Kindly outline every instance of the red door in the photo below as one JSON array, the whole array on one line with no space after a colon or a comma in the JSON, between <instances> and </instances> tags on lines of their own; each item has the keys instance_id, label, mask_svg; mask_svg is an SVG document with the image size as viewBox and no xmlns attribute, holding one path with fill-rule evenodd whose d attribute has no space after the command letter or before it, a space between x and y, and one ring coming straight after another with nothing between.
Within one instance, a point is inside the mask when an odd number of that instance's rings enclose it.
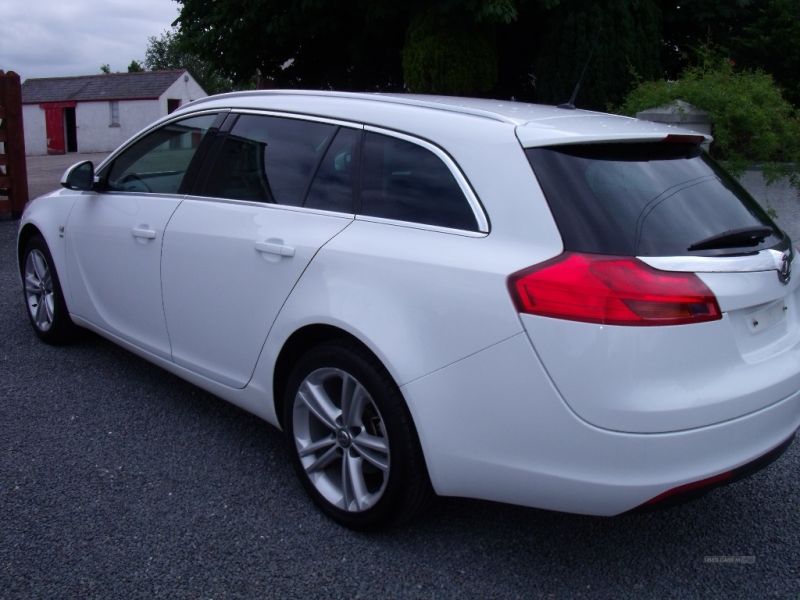
<instances>
[{"instance_id":1,"label":"red door","mask_svg":"<svg viewBox=\"0 0 800 600\"><path fill-rule=\"evenodd\" d=\"M65 143L65 135L64 112L64 108L74 108L77 102L51 102L40 104L40 106L45 112L45 119L47 143L47 150L48 154L64 154L66 150Z\"/></svg>"}]
</instances>

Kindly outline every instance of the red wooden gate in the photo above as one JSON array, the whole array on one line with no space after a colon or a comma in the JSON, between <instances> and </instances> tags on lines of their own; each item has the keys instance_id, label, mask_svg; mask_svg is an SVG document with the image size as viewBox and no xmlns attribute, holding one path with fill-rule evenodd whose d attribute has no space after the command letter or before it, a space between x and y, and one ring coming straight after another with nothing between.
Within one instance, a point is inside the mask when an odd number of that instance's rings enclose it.
<instances>
[{"instance_id":1,"label":"red wooden gate","mask_svg":"<svg viewBox=\"0 0 800 600\"><path fill-rule=\"evenodd\" d=\"M0 146L0 216L20 217L28 199L28 192L22 112L20 78L15 72L5 73L0 69Z\"/></svg>"}]
</instances>

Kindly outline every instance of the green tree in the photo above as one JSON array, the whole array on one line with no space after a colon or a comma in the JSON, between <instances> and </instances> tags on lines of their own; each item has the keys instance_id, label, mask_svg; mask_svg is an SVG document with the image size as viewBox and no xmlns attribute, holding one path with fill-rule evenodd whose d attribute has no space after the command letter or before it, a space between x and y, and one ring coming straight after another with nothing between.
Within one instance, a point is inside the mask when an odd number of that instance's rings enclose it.
<instances>
[{"instance_id":1,"label":"green tree","mask_svg":"<svg viewBox=\"0 0 800 600\"><path fill-rule=\"evenodd\" d=\"M296 2L289 0L253 0L243 3L222 0L211 3L204 0L181 0L182 9L178 20L182 39L186 42L186 49L213 65L224 75L238 84L245 84L257 76L261 85L316 88L397 89L402 85L400 54L408 16L408 6L388 0L355 0L346 3L323 0Z\"/></svg>"},{"instance_id":2,"label":"green tree","mask_svg":"<svg viewBox=\"0 0 800 600\"><path fill-rule=\"evenodd\" d=\"M761 71L735 69L731 61L717 57L707 57L701 65L689 67L677 81L652 81L642 83L630 93L620 108L620 112L633 116L639 111L680 99L708 112L713 124L714 143L711 147L711 154L724 161L733 172L739 173L750 164L761 163L769 179L783 175L790 175L796 185L800 183L800 119L796 110L781 95L771 76Z\"/></svg>"},{"instance_id":3,"label":"green tree","mask_svg":"<svg viewBox=\"0 0 800 600\"><path fill-rule=\"evenodd\" d=\"M240 85L258 75L261 85L271 86L373 90L404 90L444 93L502 95L552 102L566 100L589 54L595 26L603 26L604 32L580 100L582 106L604 107L608 102L619 101L631 85L634 70L644 78L659 74L660 31L656 0L613 0L603 9L586 0L440 0L399 3L388 0L356 0L346 3L323 0L300 2L288 0L252 0L248 2L181 0L182 8L178 21L185 48L216 67L224 75Z\"/></svg>"},{"instance_id":4,"label":"green tree","mask_svg":"<svg viewBox=\"0 0 800 600\"><path fill-rule=\"evenodd\" d=\"M762 69L771 74L784 91L784 96L796 106L800 106L800 2L796 0L770 0L763 2L754 3L751 17L732 38L730 55L738 65Z\"/></svg>"},{"instance_id":5,"label":"green tree","mask_svg":"<svg viewBox=\"0 0 800 600\"><path fill-rule=\"evenodd\" d=\"M135 73L142 72L145 70L144 69L138 61L134 60L133 59L129 65L128 64L127 71L129 73Z\"/></svg>"},{"instance_id":6,"label":"green tree","mask_svg":"<svg viewBox=\"0 0 800 600\"><path fill-rule=\"evenodd\" d=\"M577 103L581 107L604 109L621 101L634 84L636 78L651 79L660 76L660 45L661 21L658 6L650 0L609 0L603 3L597 3L590 0L566 0L549 12L539 25L540 42L533 61L534 92L536 101L552 104L566 102L591 54Z\"/></svg>"},{"instance_id":7,"label":"green tree","mask_svg":"<svg viewBox=\"0 0 800 600\"><path fill-rule=\"evenodd\" d=\"M230 91L236 88L234 82L220 73L214 65L204 60L186 48L179 33L175 31L165 31L162 35L150 37L145 52L144 66L150 71L182 69L189 70L208 94L213 94Z\"/></svg>"},{"instance_id":8,"label":"green tree","mask_svg":"<svg viewBox=\"0 0 800 600\"><path fill-rule=\"evenodd\" d=\"M730 44L734 36L751 20L754 0L660 0L663 22L663 31L662 60L667 78L673 79L678 78L683 70L698 60L698 51L710 44L720 48L724 54L730 56Z\"/></svg>"},{"instance_id":9,"label":"green tree","mask_svg":"<svg viewBox=\"0 0 800 600\"><path fill-rule=\"evenodd\" d=\"M735 60L735 64L752 69L760 69L771 74L784 91L787 99L796 105L800 105L800 80L797 75L800 70L800 2L796 0L686 0L681 2L661 0L664 24L662 61L668 78L676 79L686 67L702 59L703 49L711 45L722 54Z\"/></svg>"},{"instance_id":10,"label":"green tree","mask_svg":"<svg viewBox=\"0 0 800 600\"><path fill-rule=\"evenodd\" d=\"M497 81L497 52L492 33L487 27L462 18L459 26L442 27L443 16L430 10L416 18L411 24L402 54L404 79L410 91L423 93L462 94L484 93L492 89Z\"/></svg>"},{"instance_id":11,"label":"green tree","mask_svg":"<svg viewBox=\"0 0 800 600\"><path fill-rule=\"evenodd\" d=\"M104 74L110 74L111 70L110 65L106 63L107 64L102 64L100 67L100 71Z\"/></svg>"}]
</instances>

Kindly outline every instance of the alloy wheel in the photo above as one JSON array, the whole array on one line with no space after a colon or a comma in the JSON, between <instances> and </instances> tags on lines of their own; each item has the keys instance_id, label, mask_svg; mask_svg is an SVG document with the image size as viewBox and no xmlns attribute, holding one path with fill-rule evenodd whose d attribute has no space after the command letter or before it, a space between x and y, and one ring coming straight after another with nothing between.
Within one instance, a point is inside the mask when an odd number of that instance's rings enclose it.
<instances>
[{"instance_id":1,"label":"alloy wheel","mask_svg":"<svg viewBox=\"0 0 800 600\"><path fill-rule=\"evenodd\" d=\"M314 370L303 379L296 394L292 416L294 440L302 467L315 489L332 505L347 512L363 512L373 507L381 499L389 479L390 463L389 442L384 421L369 392L355 377L341 369L325 367Z\"/></svg>"},{"instance_id":2,"label":"alloy wheel","mask_svg":"<svg viewBox=\"0 0 800 600\"><path fill-rule=\"evenodd\" d=\"M40 331L45 332L49 331L53 324L55 309L55 298L52 274L44 254L39 250L34 248L27 254L24 270L24 286L28 309L35 325Z\"/></svg>"}]
</instances>

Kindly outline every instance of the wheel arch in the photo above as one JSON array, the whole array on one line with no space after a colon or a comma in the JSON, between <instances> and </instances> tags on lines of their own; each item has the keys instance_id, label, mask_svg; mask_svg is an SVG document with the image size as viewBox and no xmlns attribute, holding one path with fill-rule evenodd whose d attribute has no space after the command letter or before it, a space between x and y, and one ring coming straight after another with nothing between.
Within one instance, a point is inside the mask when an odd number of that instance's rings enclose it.
<instances>
[{"instance_id":1,"label":"wheel arch","mask_svg":"<svg viewBox=\"0 0 800 600\"><path fill-rule=\"evenodd\" d=\"M39 228L31 222L24 224L18 235L17 246L17 257L18 271L21 273L23 266L23 251L29 240L37 234L44 238L44 236Z\"/></svg>"},{"instance_id":2,"label":"wheel arch","mask_svg":"<svg viewBox=\"0 0 800 600\"><path fill-rule=\"evenodd\" d=\"M283 428L283 408L285 388L293 366L300 357L314 347L322 343L335 340L346 340L356 344L371 355L391 374L384 362L370 347L355 335L335 325L316 323L302 326L291 334L284 343L275 362L272 381L274 408L277 420Z\"/></svg>"}]
</instances>

